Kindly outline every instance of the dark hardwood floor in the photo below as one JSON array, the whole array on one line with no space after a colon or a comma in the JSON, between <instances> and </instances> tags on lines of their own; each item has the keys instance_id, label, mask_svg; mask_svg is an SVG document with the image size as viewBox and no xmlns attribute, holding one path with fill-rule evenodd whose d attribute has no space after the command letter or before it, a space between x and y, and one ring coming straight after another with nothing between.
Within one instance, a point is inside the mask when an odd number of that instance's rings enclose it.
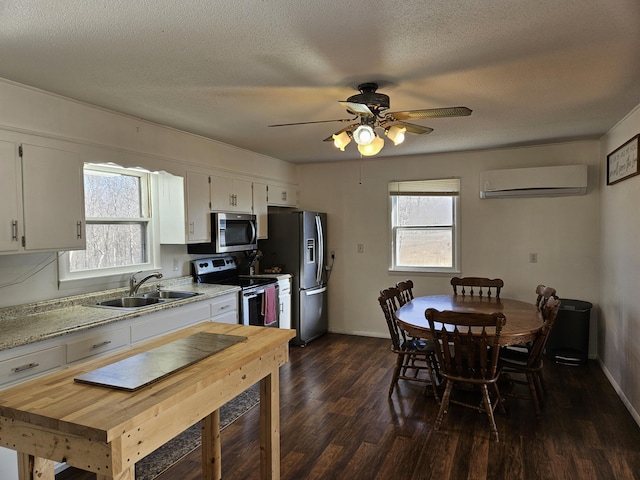
<instances>
[{"instance_id":1,"label":"dark hardwood floor","mask_svg":"<svg viewBox=\"0 0 640 480\"><path fill-rule=\"evenodd\" d=\"M640 430L595 361L579 367L563 366L546 361L544 374L549 390L542 419L537 420L529 400L508 398L508 414L495 414L501 442L496 443L490 439L486 415L455 405L451 406L440 431L432 431L438 408L433 397L423 395L423 385L402 381L390 400L387 395L394 360L387 340L334 334L329 334L303 347L291 347L291 361L281 369L281 479L286 480L315 479L380 479L411 480L442 479L640 479ZM258 409L254 408L221 432L223 476L226 480L250 480L259 478ZM199 448L156 480L201 480ZM92 478L79 474L57 478L81 480Z\"/></svg>"}]
</instances>

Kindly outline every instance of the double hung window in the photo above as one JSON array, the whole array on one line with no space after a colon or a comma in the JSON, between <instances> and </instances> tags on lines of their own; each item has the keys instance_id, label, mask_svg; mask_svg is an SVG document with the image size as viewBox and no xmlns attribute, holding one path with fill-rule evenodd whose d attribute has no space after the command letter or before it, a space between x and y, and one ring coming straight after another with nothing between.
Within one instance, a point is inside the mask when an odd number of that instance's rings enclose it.
<instances>
[{"instance_id":1,"label":"double hung window","mask_svg":"<svg viewBox=\"0 0 640 480\"><path fill-rule=\"evenodd\" d=\"M459 254L458 235L459 201L460 180L456 178L447 179L395 182L390 182L388 191L390 200L391 222L391 270L404 271L449 272L458 271Z\"/></svg>"},{"instance_id":2,"label":"double hung window","mask_svg":"<svg viewBox=\"0 0 640 480\"><path fill-rule=\"evenodd\" d=\"M60 258L60 276L62 280L70 280L76 278L97 277L118 274L124 274L153 267L153 258L150 197L150 174L145 171L107 166L86 164L84 168L84 184L86 227L86 249L68 252Z\"/></svg>"}]
</instances>

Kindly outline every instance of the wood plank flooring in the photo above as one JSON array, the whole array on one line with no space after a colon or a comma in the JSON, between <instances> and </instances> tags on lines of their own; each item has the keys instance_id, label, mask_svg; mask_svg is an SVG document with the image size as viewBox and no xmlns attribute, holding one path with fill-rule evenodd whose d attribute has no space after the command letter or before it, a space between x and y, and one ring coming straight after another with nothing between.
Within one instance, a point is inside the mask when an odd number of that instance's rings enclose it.
<instances>
[{"instance_id":1,"label":"wood plank flooring","mask_svg":"<svg viewBox=\"0 0 640 480\"><path fill-rule=\"evenodd\" d=\"M439 432L432 431L438 408L432 396L424 395L423 385L402 381L390 400L387 395L394 359L390 352L388 340L344 335L328 334L304 347L291 347L291 361L281 369L281 426L282 480L317 479L367 480L372 479L416 480L439 479L586 479L640 479L640 430L594 360L578 368L545 362L545 378L549 390L542 420L536 420L529 400L508 398L508 414L495 414L501 442L495 443L490 438L486 415L455 405L451 406ZM222 432L222 470L224 480L259 480L258 409L254 408ZM201 480L199 448L156 480ZM92 476L58 475L58 480L86 480Z\"/></svg>"}]
</instances>

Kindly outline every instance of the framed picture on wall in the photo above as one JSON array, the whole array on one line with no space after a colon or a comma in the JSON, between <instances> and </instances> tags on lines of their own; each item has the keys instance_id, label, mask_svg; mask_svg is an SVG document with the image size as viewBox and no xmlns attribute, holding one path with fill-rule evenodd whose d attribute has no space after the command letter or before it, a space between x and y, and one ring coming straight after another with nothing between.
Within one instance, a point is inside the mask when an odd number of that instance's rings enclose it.
<instances>
[{"instance_id":1,"label":"framed picture on wall","mask_svg":"<svg viewBox=\"0 0 640 480\"><path fill-rule=\"evenodd\" d=\"M636 135L607 156L607 185L612 185L628 178L639 174L638 163L638 150L640 135Z\"/></svg>"}]
</instances>

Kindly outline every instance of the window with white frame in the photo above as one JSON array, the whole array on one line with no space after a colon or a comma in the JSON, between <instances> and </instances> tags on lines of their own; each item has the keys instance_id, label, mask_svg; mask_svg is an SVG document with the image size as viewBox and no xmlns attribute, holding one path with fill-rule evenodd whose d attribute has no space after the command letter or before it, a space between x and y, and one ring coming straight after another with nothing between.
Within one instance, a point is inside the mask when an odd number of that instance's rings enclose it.
<instances>
[{"instance_id":1,"label":"window with white frame","mask_svg":"<svg viewBox=\"0 0 640 480\"><path fill-rule=\"evenodd\" d=\"M61 280L71 280L75 278L100 277L129 273L154 267L153 229L151 228L150 181L150 173L139 169L130 169L101 165L86 164L84 168L84 185L86 228L86 250L70 251L62 256L59 269Z\"/></svg>"},{"instance_id":2,"label":"window with white frame","mask_svg":"<svg viewBox=\"0 0 640 480\"><path fill-rule=\"evenodd\" d=\"M459 270L459 259L458 230L460 178L395 182L389 182L389 191L391 218L391 270L404 271L447 272L455 272Z\"/></svg>"}]
</instances>

